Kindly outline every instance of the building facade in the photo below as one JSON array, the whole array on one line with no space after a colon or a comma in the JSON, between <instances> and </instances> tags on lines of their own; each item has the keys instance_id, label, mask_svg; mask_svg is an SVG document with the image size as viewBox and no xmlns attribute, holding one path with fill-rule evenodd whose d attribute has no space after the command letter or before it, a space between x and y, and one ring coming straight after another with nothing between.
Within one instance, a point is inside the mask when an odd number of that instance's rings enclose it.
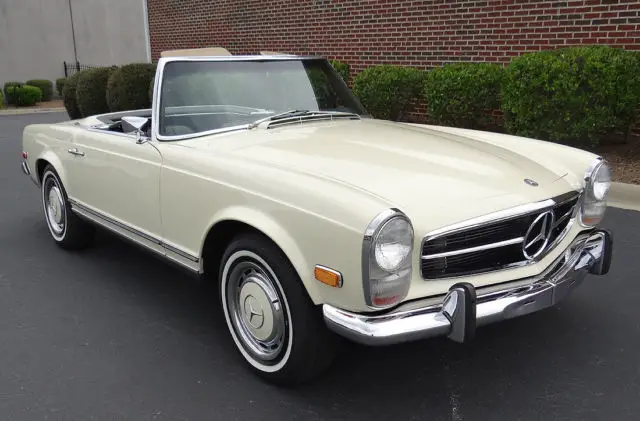
<instances>
[{"instance_id":1,"label":"building facade","mask_svg":"<svg viewBox=\"0 0 640 421\"><path fill-rule=\"evenodd\" d=\"M348 62L355 73L370 65L388 63L428 68L450 62L467 61L484 61L508 63L512 57L527 52L566 46L600 44L640 50L640 0L579 0L561 1L539 0L433 0L415 1L379 0L147 0L152 59L158 59L161 50L192 47L223 46L234 54L255 53L264 50L301 54L317 54Z\"/></svg>"},{"instance_id":2,"label":"building facade","mask_svg":"<svg viewBox=\"0 0 640 421\"><path fill-rule=\"evenodd\" d=\"M65 76L63 62L78 62L88 65L116 65L134 62L150 62L150 52L146 22L146 0L0 0L0 85L7 81L24 81L30 79L54 79Z\"/></svg>"}]
</instances>

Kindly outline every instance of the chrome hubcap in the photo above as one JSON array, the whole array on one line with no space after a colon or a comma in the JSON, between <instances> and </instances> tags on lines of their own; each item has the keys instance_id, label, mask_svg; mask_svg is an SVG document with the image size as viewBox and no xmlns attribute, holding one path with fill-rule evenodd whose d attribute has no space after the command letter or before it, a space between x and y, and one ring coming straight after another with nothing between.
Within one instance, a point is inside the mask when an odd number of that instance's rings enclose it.
<instances>
[{"instance_id":1,"label":"chrome hubcap","mask_svg":"<svg viewBox=\"0 0 640 421\"><path fill-rule=\"evenodd\" d=\"M45 189L44 196L47 221L51 229L56 235L60 235L64 232L65 218L65 211L64 200L61 192L55 181L51 178L48 178L45 183Z\"/></svg>"},{"instance_id":2,"label":"chrome hubcap","mask_svg":"<svg viewBox=\"0 0 640 421\"><path fill-rule=\"evenodd\" d=\"M229 315L239 338L247 351L255 357L264 361L270 361L276 359L280 354L283 348L286 329L285 317L281 301L269 274L258 264L252 261L243 261L237 263L229 273L226 297L229 308Z\"/></svg>"}]
</instances>

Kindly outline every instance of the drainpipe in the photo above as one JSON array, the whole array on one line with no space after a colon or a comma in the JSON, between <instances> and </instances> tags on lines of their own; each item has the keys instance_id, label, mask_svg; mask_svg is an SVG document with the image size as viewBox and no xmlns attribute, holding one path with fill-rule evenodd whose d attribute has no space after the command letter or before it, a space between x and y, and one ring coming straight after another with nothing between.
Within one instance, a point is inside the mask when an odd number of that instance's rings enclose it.
<instances>
[{"instance_id":1,"label":"drainpipe","mask_svg":"<svg viewBox=\"0 0 640 421\"><path fill-rule=\"evenodd\" d=\"M148 5L147 0L142 0L143 10L144 29L145 41L145 46L146 50L147 60L150 64L152 61L151 53L150 38L149 26L148 15Z\"/></svg>"},{"instance_id":2,"label":"drainpipe","mask_svg":"<svg viewBox=\"0 0 640 421\"><path fill-rule=\"evenodd\" d=\"M69 13L70 17L72 34L74 53L74 55L76 66L78 62L78 60L75 34L73 17L72 10L71 0L68 0Z\"/></svg>"}]
</instances>

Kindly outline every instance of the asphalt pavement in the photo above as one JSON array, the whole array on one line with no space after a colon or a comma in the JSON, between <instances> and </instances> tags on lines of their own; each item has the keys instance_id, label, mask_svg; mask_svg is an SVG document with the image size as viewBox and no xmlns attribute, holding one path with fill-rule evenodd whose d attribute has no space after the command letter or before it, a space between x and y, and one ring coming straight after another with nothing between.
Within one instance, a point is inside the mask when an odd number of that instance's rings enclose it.
<instances>
[{"instance_id":1,"label":"asphalt pavement","mask_svg":"<svg viewBox=\"0 0 640 421\"><path fill-rule=\"evenodd\" d=\"M343 420L348 421L395 420L639 420L640 412L640 213L610 208L603 224L613 231L615 241L611 273L604 277L591 277L563 304L547 311L479 329L475 342L462 346L440 338L384 348L347 345L333 369L317 382L299 389L281 389L261 381L250 372L234 350L212 288L143 251L111 235L100 233L94 248L81 252L66 252L54 245L45 226L37 188L20 170L20 137L26 123L66 120L63 113L44 113L31 115L0 116L0 420L194 420Z\"/></svg>"}]
</instances>

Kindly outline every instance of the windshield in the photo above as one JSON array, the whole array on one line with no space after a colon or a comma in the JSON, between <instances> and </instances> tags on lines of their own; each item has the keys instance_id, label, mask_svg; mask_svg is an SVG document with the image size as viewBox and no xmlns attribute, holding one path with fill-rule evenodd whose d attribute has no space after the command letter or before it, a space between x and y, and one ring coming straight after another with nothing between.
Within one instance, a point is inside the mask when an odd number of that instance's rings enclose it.
<instances>
[{"instance_id":1,"label":"windshield","mask_svg":"<svg viewBox=\"0 0 640 421\"><path fill-rule=\"evenodd\" d=\"M180 136L248 125L262 119L291 110L344 112L367 115L364 109L326 59L286 59L288 60L218 61L172 61L165 64L160 99L159 134L163 136Z\"/></svg>"}]
</instances>

